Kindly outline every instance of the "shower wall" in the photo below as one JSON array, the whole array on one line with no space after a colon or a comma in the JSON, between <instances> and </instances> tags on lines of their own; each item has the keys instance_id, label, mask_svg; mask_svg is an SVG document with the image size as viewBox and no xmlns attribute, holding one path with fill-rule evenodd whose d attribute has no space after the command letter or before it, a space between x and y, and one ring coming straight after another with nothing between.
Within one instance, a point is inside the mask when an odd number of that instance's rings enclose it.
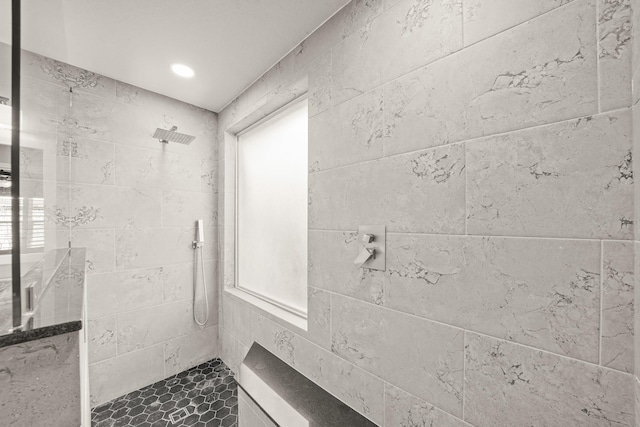
<instances>
[{"instance_id":1,"label":"shower wall","mask_svg":"<svg viewBox=\"0 0 640 427\"><path fill-rule=\"evenodd\" d=\"M164 378L217 356L217 328L215 271L217 252L216 147L217 118L214 113L31 53L25 53L23 60L23 98L28 99L34 128L50 137L39 160L45 168L57 170L57 181L45 181L45 192L56 194L56 205L46 208L46 228L60 234L62 246L87 247L87 288L90 391L93 406ZM212 314L206 327L197 327L192 318L194 252L190 246L195 237L195 221L204 218L206 243L204 252ZM197 136L191 145L163 144L151 137L157 127L168 128L177 125L179 131ZM23 152L23 170L36 161Z\"/></svg>"},{"instance_id":2,"label":"shower wall","mask_svg":"<svg viewBox=\"0 0 640 427\"><path fill-rule=\"evenodd\" d=\"M634 170L639 170L640 152L640 42L638 42L640 35L640 0L631 0L632 10L633 10L632 31L633 40L632 47L632 74L633 132ZM635 361L635 425L640 427L640 334L636 334L634 347ZM634 189L635 223L634 259L635 271L640 271L640 215L638 214L640 205L640 186L635 184ZM640 331L640 275L636 275L635 298L635 320L634 325L636 331Z\"/></svg>"},{"instance_id":3,"label":"shower wall","mask_svg":"<svg viewBox=\"0 0 640 427\"><path fill-rule=\"evenodd\" d=\"M354 0L304 41L219 114L219 142L232 137L224 130L273 106L273 101L300 90L307 77L309 97L309 331L300 330L222 291L221 301L221 358L235 370L254 339L379 425L582 425L634 425L633 295L634 291L631 52L631 9L629 0L516 0L487 2L476 0ZM387 271L356 270L351 261L358 253L357 226L378 223L387 226Z\"/></svg>"}]
</instances>

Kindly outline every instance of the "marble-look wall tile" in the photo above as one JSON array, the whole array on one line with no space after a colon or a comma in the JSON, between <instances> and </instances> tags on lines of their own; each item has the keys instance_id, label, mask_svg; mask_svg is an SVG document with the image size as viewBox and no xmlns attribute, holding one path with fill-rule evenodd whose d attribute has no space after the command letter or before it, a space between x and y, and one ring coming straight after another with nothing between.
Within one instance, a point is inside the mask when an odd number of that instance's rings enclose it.
<instances>
[{"instance_id":1,"label":"marble-look wall tile","mask_svg":"<svg viewBox=\"0 0 640 427\"><path fill-rule=\"evenodd\" d=\"M69 172L69 181L75 183L98 184L110 185L114 184L115 159L115 151L114 144L97 141L79 137L66 137L58 141L58 157L69 162L68 168Z\"/></svg>"},{"instance_id":2,"label":"marble-look wall tile","mask_svg":"<svg viewBox=\"0 0 640 427\"><path fill-rule=\"evenodd\" d=\"M401 0L399 3L336 45L332 50L332 94L334 105L340 103L442 57L462 47L462 8L460 0Z\"/></svg>"},{"instance_id":3,"label":"marble-look wall tile","mask_svg":"<svg viewBox=\"0 0 640 427\"><path fill-rule=\"evenodd\" d=\"M330 349L331 343L330 331L331 321L330 296L329 292L309 286L307 289L308 303L308 330L301 335L318 345L326 349Z\"/></svg>"},{"instance_id":4,"label":"marble-look wall tile","mask_svg":"<svg viewBox=\"0 0 640 427\"><path fill-rule=\"evenodd\" d=\"M340 33L340 38L343 39L356 32L383 12L383 0L353 0L336 13L334 18L339 21Z\"/></svg>"},{"instance_id":5,"label":"marble-look wall tile","mask_svg":"<svg viewBox=\"0 0 640 427\"><path fill-rule=\"evenodd\" d=\"M223 302L220 308L221 312L220 320L225 329L232 332L233 337L249 348L259 335L257 318L260 316L254 311L255 307L241 300L234 298L224 298Z\"/></svg>"},{"instance_id":6,"label":"marble-look wall tile","mask_svg":"<svg viewBox=\"0 0 640 427\"><path fill-rule=\"evenodd\" d=\"M21 125L25 135L30 135L55 132L61 124L63 116L68 109L68 91L56 85L43 81L25 76L21 78L21 108L22 112Z\"/></svg>"},{"instance_id":7,"label":"marble-look wall tile","mask_svg":"<svg viewBox=\"0 0 640 427\"><path fill-rule=\"evenodd\" d=\"M194 261L194 251L191 246L195 236L195 228L134 229L130 229L115 230L116 264L116 269L121 270L176 264ZM208 229L205 229L205 235L213 236L213 233L207 233ZM206 247L211 251L211 246Z\"/></svg>"},{"instance_id":8,"label":"marble-look wall tile","mask_svg":"<svg viewBox=\"0 0 640 427\"><path fill-rule=\"evenodd\" d=\"M330 53L326 53L310 64L308 72L308 114L310 118L324 111L332 106L331 82L332 78L331 69L331 57Z\"/></svg>"},{"instance_id":9,"label":"marble-look wall tile","mask_svg":"<svg viewBox=\"0 0 640 427\"><path fill-rule=\"evenodd\" d=\"M640 331L640 274L637 272L640 272L640 242L634 240L634 331ZM634 358L634 373L636 377L640 377L640 333L634 333L634 348L633 352Z\"/></svg>"},{"instance_id":10,"label":"marble-look wall tile","mask_svg":"<svg viewBox=\"0 0 640 427\"><path fill-rule=\"evenodd\" d=\"M637 376L634 376L635 404L634 403L635 415L635 424L633 425L637 426L640 425L640 381Z\"/></svg>"},{"instance_id":11,"label":"marble-look wall tile","mask_svg":"<svg viewBox=\"0 0 640 427\"><path fill-rule=\"evenodd\" d=\"M602 333L601 365L631 373L634 371L634 251L632 242L603 241L603 281L602 304Z\"/></svg>"},{"instance_id":12,"label":"marble-look wall tile","mask_svg":"<svg viewBox=\"0 0 640 427\"><path fill-rule=\"evenodd\" d=\"M632 376L609 369L475 334L465 332L465 420L477 427L504 425L512 425L515 419L521 425L578 425L582 426L629 425L633 423L634 388Z\"/></svg>"},{"instance_id":13,"label":"marble-look wall tile","mask_svg":"<svg viewBox=\"0 0 640 427\"><path fill-rule=\"evenodd\" d=\"M464 44L467 46L536 17L574 0L495 0L488 2L480 0L464 0Z\"/></svg>"},{"instance_id":14,"label":"marble-look wall tile","mask_svg":"<svg viewBox=\"0 0 640 427\"><path fill-rule=\"evenodd\" d=\"M189 298L193 296L194 262L186 263L163 266L163 301L174 301Z\"/></svg>"},{"instance_id":15,"label":"marble-look wall tile","mask_svg":"<svg viewBox=\"0 0 640 427\"><path fill-rule=\"evenodd\" d=\"M375 90L352 99L336 107L330 109L309 119L309 171L317 171L379 158L383 156L383 102L381 90Z\"/></svg>"},{"instance_id":16,"label":"marble-look wall tile","mask_svg":"<svg viewBox=\"0 0 640 427\"><path fill-rule=\"evenodd\" d=\"M632 13L630 0L597 0L599 40L598 48L600 89L600 111L606 111L631 106L632 92L631 81L632 75L631 52L631 19Z\"/></svg>"},{"instance_id":17,"label":"marble-look wall tile","mask_svg":"<svg viewBox=\"0 0 640 427\"><path fill-rule=\"evenodd\" d=\"M385 154L399 153L542 124L597 113L597 86L595 22L594 5L589 1L580 0L454 54L385 85L384 92L386 128Z\"/></svg>"},{"instance_id":18,"label":"marble-look wall tile","mask_svg":"<svg viewBox=\"0 0 640 427\"><path fill-rule=\"evenodd\" d=\"M203 219L206 227L216 226L218 222L218 218L217 211L211 208L216 205L217 196L214 194L209 194L191 191L162 191L162 227L195 227L196 219Z\"/></svg>"},{"instance_id":19,"label":"marble-look wall tile","mask_svg":"<svg viewBox=\"0 0 640 427\"><path fill-rule=\"evenodd\" d=\"M235 372L239 372L239 367L249 350L249 347L244 346L241 342L234 337L225 330L220 327L219 331L220 349L220 357L231 370Z\"/></svg>"},{"instance_id":20,"label":"marble-look wall tile","mask_svg":"<svg viewBox=\"0 0 640 427\"><path fill-rule=\"evenodd\" d=\"M307 289L308 308L307 317L307 330L302 329L295 326L275 315L258 309L251 304L234 296L225 295L221 309L221 318L224 327L228 330L233 331L237 339L247 346L251 345L257 338L255 325L258 317L263 316L272 322L282 327L288 328L296 334L329 351L331 345L330 332L330 292L310 286Z\"/></svg>"},{"instance_id":21,"label":"marble-look wall tile","mask_svg":"<svg viewBox=\"0 0 640 427\"><path fill-rule=\"evenodd\" d=\"M121 108L121 104L104 98L84 93L75 93L71 94L67 93L64 99L61 115L57 124L57 128L59 132L65 135L109 142L117 142L117 138L114 137L114 132L117 127L122 124L118 117L118 113Z\"/></svg>"},{"instance_id":22,"label":"marble-look wall tile","mask_svg":"<svg viewBox=\"0 0 640 427\"><path fill-rule=\"evenodd\" d=\"M21 145L20 150L20 176L32 180L39 180L44 179L44 154L43 149L30 147ZM56 140L55 134L51 134L51 139L47 145L52 145L51 142L55 142Z\"/></svg>"},{"instance_id":23,"label":"marble-look wall tile","mask_svg":"<svg viewBox=\"0 0 640 427\"><path fill-rule=\"evenodd\" d=\"M640 73L640 43L635 42L640 34L640 13L636 13L640 8L637 0L631 0L632 12L632 39L634 40L631 44L632 76L632 105L636 105L640 97Z\"/></svg>"},{"instance_id":24,"label":"marble-look wall tile","mask_svg":"<svg viewBox=\"0 0 640 427\"><path fill-rule=\"evenodd\" d=\"M75 93L89 93L107 98L115 98L115 92L116 82L111 79L90 71L86 70L58 61L24 50L21 51L21 73L26 76L46 81L65 87L67 91L72 88Z\"/></svg>"},{"instance_id":25,"label":"marble-look wall tile","mask_svg":"<svg viewBox=\"0 0 640 427\"><path fill-rule=\"evenodd\" d=\"M204 327L199 327L193 320L193 302L189 300L181 300L139 310L118 314L118 321L117 339L119 355L154 345L184 335L195 332ZM210 321L212 325L216 324L211 316Z\"/></svg>"},{"instance_id":26,"label":"marble-look wall tile","mask_svg":"<svg viewBox=\"0 0 640 427\"><path fill-rule=\"evenodd\" d=\"M257 342L317 384L378 425L382 425L384 421L384 383L381 379L350 363L330 352L293 333L289 330L261 316L256 316L254 328Z\"/></svg>"},{"instance_id":27,"label":"marble-look wall tile","mask_svg":"<svg viewBox=\"0 0 640 427\"><path fill-rule=\"evenodd\" d=\"M383 304L383 294L384 272L366 269L359 269L355 267L352 261L361 249L361 244L358 240L358 232L350 232L310 230L308 234L308 280L309 286L316 287L378 305Z\"/></svg>"},{"instance_id":28,"label":"marble-look wall tile","mask_svg":"<svg viewBox=\"0 0 640 427\"><path fill-rule=\"evenodd\" d=\"M114 230L110 229L75 229L70 231L70 239L72 247L86 247L86 273L89 275L115 271L115 243Z\"/></svg>"},{"instance_id":29,"label":"marble-look wall tile","mask_svg":"<svg viewBox=\"0 0 640 427\"><path fill-rule=\"evenodd\" d=\"M578 119L487 138L467 143L466 151L468 185L467 191L468 233L475 234L630 239L633 235L633 175L631 161L631 113L627 110L619 112Z\"/></svg>"},{"instance_id":30,"label":"marble-look wall tile","mask_svg":"<svg viewBox=\"0 0 640 427\"><path fill-rule=\"evenodd\" d=\"M162 303L162 267L142 270L131 270L119 272L92 275L88 280L87 294L88 314L90 320L127 311L156 305Z\"/></svg>"},{"instance_id":31,"label":"marble-look wall tile","mask_svg":"<svg viewBox=\"0 0 640 427\"><path fill-rule=\"evenodd\" d=\"M90 400L92 408L127 393L165 378L164 373L164 344L159 344L154 346L101 361L89 366L90 388Z\"/></svg>"},{"instance_id":32,"label":"marble-look wall tile","mask_svg":"<svg viewBox=\"0 0 640 427\"><path fill-rule=\"evenodd\" d=\"M389 234L387 238L387 267L383 298L385 306L449 324L592 362L598 363L600 292L600 242L581 240L490 238L425 235Z\"/></svg>"},{"instance_id":33,"label":"marble-look wall tile","mask_svg":"<svg viewBox=\"0 0 640 427\"><path fill-rule=\"evenodd\" d=\"M121 145L116 145L116 152L115 181L116 185L124 186L157 188L169 190L188 190L200 189L201 183L201 172L200 159L173 153L142 149L136 147Z\"/></svg>"},{"instance_id":34,"label":"marble-look wall tile","mask_svg":"<svg viewBox=\"0 0 640 427\"><path fill-rule=\"evenodd\" d=\"M467 427L470 425L463 421L408 393L390 384L385 383L385 427L403 427L420 426L443 427Z\"/></svg>"},{"instance_id":35,"label":"marble-look wall tile","mask_svg":"<svg viewBox=\"0 0 640 427\"><path fill-rule=\"evenodd\" d=\"M20 152L20 175L21 179L39 180L47 180L51 181L64 182L68 180L68 168L65 162L59 162L56 147L56 143L61 137L55 133L42 131L35 133L26 131L21 134L20 143L21 147ZM10 133L2 132L7 137L6 142L10 141ZM9 158L7 156L5 164L9 162Z\"/></svg>"},{"instance_id":36,"label":"marble-look wall tile","mask_svg":"<svg viewBox=\"0 0 640 427\"><path fill-rule=\"evenodd\" d=\"M343 297L333 294L331 302L332 352L344 358L350 362L415 395L457 416L462 416L463 348L463 334L462 330Z\"/></svg>"},{"instance_id":37,"label":"marble-look wall tile","mask_svg":"<svg viewBox=\"0 0 640 427\"><path fill-rule=\"evenodd\" d=\"M631 162L633 170L640 170L640 150L640 104L636 104L631 110L632 118L632 162ZM633 232L635 240L640 240L640 209L636 208L640 206L640 185L633 185L634 219Z\"/></svg>"},{"instance_id":38,"label":"marble-look wall tile","mask_svg":"<svg viewBox=\"0 0 640 427\"><path fill-rule=\"evenodd\" d=\"M201 176L201 180L200 191L206 193L217 195L220 187L219 180L218 161L216 153L216 157L212 159L201 159L200 166Z\"/></svg>"},{"instance_id":39,"label":"marble-look wall tile","mask_svg":"<svg viewBox=\"0 0 640 427\"><path fill-rule=\"evenodd\" d=\"M95 363L116 356L117 352L117 345L116 316L108 316L88 321L87 329L89 343L88 348L88 355L89 363Z\"/></svg>"},{"instance_id":40,"label":"marble-look wall tile","mask_svg":"<svg viewBox=\"0 0 640 427\"><path fill-rule=\"evenodd\" d=\"M464 148L462 143L349 166L309 175L309 228L314 229L353 230L362 224L386 224L388 231L405 231L462 234L464 230L465 169Z\"/></svg>"},{"instance_id":41,"label":"marble-look wall tile","mask_svg":"<svg viewBox=\"0 0 640 427\"><path fill-rule=\"evenodd\" d=\"M168 377L174 375L199 364L210 360L217 356L218 350L217 335L218 337L218 328L216 326L207 328L189 335L166 341L164 345L165 363L165 376Z\"/></svg>"},{"instance_id":42,"label":"marble-look wall tile","mask_svg":"<svg viewBox=\"0 0 640 427\"><path fill-rule=\"evenodd\" d=\"M71 214L69 222L71 228L121 228L144 227L159 227L161 222L161 194L159 190L145 188L117 187L104 185L70 184L68 188L70 203ZM124 205L128 209L123 209Z\"/></svg>"}]
</instances>

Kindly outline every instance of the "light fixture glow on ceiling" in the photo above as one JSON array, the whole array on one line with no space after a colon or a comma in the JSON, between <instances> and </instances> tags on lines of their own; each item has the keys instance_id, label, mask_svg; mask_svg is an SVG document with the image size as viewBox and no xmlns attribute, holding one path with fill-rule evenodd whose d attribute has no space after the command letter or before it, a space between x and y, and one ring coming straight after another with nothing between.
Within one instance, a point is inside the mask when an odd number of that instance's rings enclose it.
<instances>
[{"instance_id":1,"label":"light fixture glow on ceiling","mask_svg":"<svg viewBox=\"0 0 640 427\"><path fill-rule=\"evenodd\" d=\"M170 69L177 75L181 77L188 78L192 78L195 74L193 70L193 69L183 64L176 63L172 63Z\"/></svg>"}]
</instances>

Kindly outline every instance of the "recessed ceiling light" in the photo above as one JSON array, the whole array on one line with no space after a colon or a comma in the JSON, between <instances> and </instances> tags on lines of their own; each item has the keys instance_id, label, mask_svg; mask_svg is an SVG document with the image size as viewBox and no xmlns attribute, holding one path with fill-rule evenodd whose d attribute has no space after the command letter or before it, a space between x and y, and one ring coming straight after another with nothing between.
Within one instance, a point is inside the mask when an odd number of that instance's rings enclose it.
<instances>
[{"instance_id":1,"label":"recessed ceiling light","mask_svg":"<svg viewBox=\"0 0 640 427\"><path fill-rule=\"evenodd\" d=\"M193 69L183 64L175 63L171 65L171 70L177 75L182 77L189 78L193 77L195 73L194 73Z\"/></svg>"}]
</instances>

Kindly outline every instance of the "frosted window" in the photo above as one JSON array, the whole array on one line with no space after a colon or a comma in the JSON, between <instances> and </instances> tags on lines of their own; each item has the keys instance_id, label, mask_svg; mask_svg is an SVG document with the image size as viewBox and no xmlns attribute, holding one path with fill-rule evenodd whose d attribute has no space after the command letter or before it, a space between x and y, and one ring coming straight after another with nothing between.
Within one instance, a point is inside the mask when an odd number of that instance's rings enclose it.
<instances>
[{"instance_id":1,"label":"frosted window","mask_svg":"<svg viewBox=\"0 0 640 427\"><path fill-rule=\"evenodd\" d=\"M237 271L236 286L300 314L307 314L307 267L308 147L308 114L307 99L293 104L256 126L238 136L237 155L237 178L236 265Z\"/></svg>"}]
</instances>

